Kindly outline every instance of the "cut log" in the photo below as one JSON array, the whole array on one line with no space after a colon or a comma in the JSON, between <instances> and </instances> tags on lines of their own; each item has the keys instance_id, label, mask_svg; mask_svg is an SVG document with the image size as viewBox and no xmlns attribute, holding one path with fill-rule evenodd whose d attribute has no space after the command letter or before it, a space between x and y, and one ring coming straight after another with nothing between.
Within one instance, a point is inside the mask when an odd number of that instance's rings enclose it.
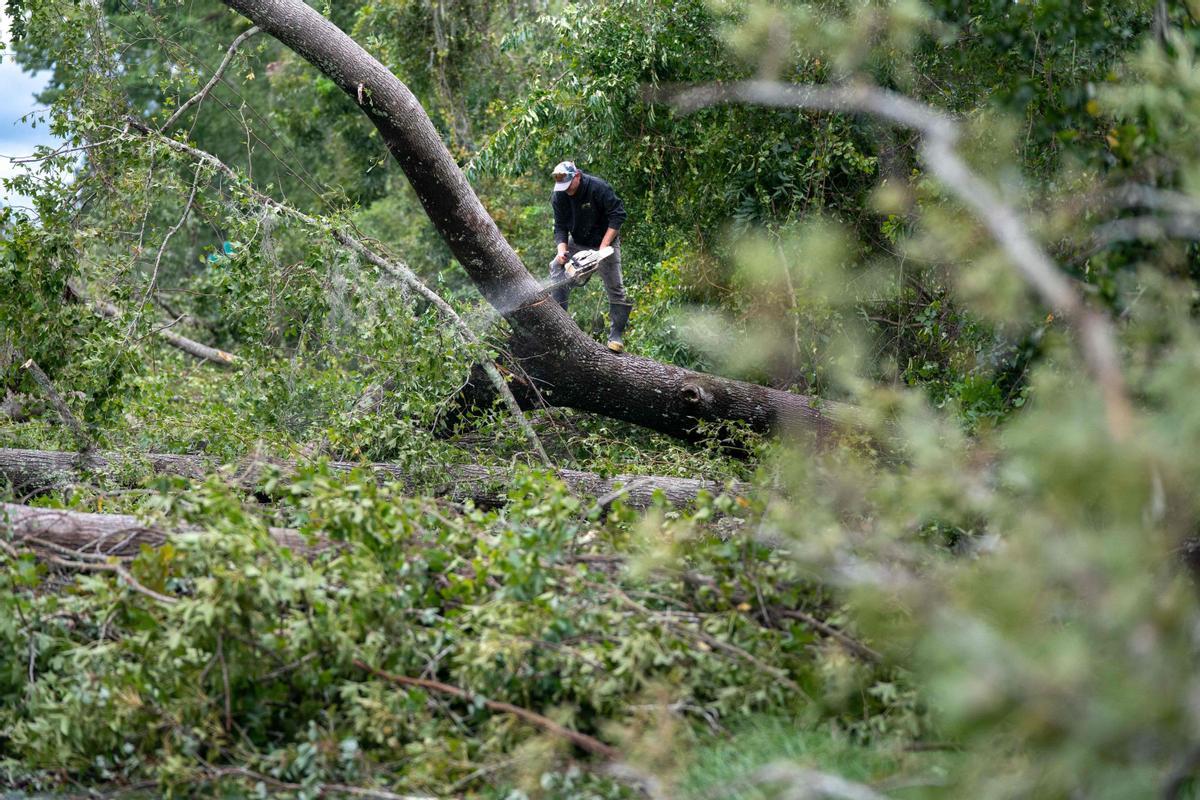
<instances>
[{"instance_id":1,"label":"cut log","mask_svg":"<svg viewBox=\"0 0 1200 800\"><path fill-rule=\"evenodd\" d=\"M0 505L0 534L12 534L0 537L34 550L46 550L70 558L94 558L98 556L135 556L142 546L157 547L165 541L169 533L195 532L200 529L183 527L172 531L147 526L135 517L129 515L90 513L40 508L5 503ZM318 539L312 542L295 530L271 527L270 534L277 543L299 553L308 554L329 548L330 542Z\"/></svg>"},{"instance_id":2,"label":"cut log","mask_svg":"<svg viewBox=\"0 0 1200 800\"><path fill-rule=\"evenodd\" d=\"M372 121L412 185L430 219L484 298L506 319L514 331L508 348L550 404L575 407L682 437L693 438L699 422L742 424L757 432L805 431L823 438L833 429L828 405L820 411L813 398L683 369L642 357L614 354L584 334L531 274L501 234L439 136L424 109L408 87L339 28L301 0L223 0L227 4L314 65L348 95Z\"/></svg>"},{"instance_id":3,"label":"cut log","mask_svg":"<svg viewBox=\"0 0 1200 800\"><path fill-rule=\"evenodd\" d=\"M233 367L239 359L234 354L206 345L176 333L168 329L161 329L155 332L169 344L194 357L222 367Z\"/></svg>"},{"instance_id":4,"label":"cut log","mask_svg":"<svg viewBox=\"0 0 1200 800\"><path fill-rule=\"evenodd\" d=\"M198 455L147 454L133 457L111 452L80 453L0 448L0 473L21 492L31 492L78 480L87 474L136 475L139 471L175 475L198 479L217 472L221 465L215 460ZM589 472L561 468L554 473L576 496L598 498L601 506L613 502L618 495L630 507L643 508L652 503L656 493L661 492L668 503L681 507L693 502L699 493L749 495L752 486L744 483L657 476L620 475L608 478ZM350 462L331 462L328 466L337 473L365 467L374 472L379 479L399 481L411 492L444 497L459 502L470 500L482 507L499 507L507 502L507 487L511 484L512 474L507 469L475 465L452 465L423 474L391 464L358 464ZM247 488L254 488L267 469L278 469L289 475L298 466L292 461L247 460L236 465L230 470L231 480Z\"/></svg>"}]
</instances>

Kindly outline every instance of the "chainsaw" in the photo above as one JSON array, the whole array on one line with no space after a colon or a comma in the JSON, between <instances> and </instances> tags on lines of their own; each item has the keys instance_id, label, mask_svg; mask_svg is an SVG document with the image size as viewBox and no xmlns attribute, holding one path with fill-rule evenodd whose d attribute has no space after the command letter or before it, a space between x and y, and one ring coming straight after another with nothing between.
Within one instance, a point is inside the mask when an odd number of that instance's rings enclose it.
<instances>
[{"instance_id":1,"label":"chainsaw","mask_svg":"<svg viewBox=\"0 0 1200 800\"><path fill-rule=\"evenodd\" d=\"M560 281L555 287L568 283L578 286L584 285L603 260L614 254L614 247L609 246L594 250L581 250L575 253L568 261L564 267L566 281Z\"/></svg>"}]
</instances>

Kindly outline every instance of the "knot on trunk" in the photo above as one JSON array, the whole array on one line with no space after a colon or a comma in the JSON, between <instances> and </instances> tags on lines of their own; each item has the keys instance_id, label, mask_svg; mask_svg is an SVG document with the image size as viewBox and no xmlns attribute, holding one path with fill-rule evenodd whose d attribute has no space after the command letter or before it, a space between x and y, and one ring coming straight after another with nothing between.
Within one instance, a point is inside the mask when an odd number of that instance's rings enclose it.
<instances>
[{"instance_id":1,"label":"knot on trunk","mask_svg":"<svg viewBox=\"0 0 1200 800\"><path fill-rule=\"evenodd\" d=\"M713 395L709 387L707 387L696 381L687 381L679 388L679 394L681 399L685 405L698 408L708 406L712 403Z\"/></svg>"}]
</instances>

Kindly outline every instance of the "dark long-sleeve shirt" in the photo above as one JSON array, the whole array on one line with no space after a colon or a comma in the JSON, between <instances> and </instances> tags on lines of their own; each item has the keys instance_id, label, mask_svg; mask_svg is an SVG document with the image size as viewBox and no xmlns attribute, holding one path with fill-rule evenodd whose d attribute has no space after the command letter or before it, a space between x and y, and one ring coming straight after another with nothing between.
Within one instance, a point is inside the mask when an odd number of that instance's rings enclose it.
<instances>
[{"instance_id":1,"label":"dark long-sleeve shirt","mask_svg":"<svg viewBox=\"0 0 1200 800\"><path fill-rule=\"evenodd\" d=\"M554 234L556 244L568 242L568 234L580 246L594 248L599 247L607 228L619 229L627 217L622 201L608 183L603 179L584 173L574 197L565 191L553 192L551 201L554 215Z\"/></svg>"}]
</instances>

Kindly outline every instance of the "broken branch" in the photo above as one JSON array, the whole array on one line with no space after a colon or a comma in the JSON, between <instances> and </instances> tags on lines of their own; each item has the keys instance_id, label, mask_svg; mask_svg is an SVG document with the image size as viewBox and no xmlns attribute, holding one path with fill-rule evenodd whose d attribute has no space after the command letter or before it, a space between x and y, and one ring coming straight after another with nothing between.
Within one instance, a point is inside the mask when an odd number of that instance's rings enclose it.
<instances>
[{"instance_id":1,"label":"broken branch","mask_svg":"<svg viewBox=\"0 0 1200 800\"><path fill-rule=\"evenodd\" d=\"M71 411L57 391L52 382L46 374L36 363L33 359L28 359L22 364L22 368L30 374L41 388L65 425L71 430L80 451L87 451L92 449L93 443L91 438L82 424Z\"/></svg>"},{"instance_id":2,"label":"broken branch","mask_svg":"<svg viewBox=\"0 0 1200 800\"><path fill-rule=\"evenodd\" d=\"M253 26L235 38L229 47L224 58L211 78L199 92L184 103L175 111L161 127L160 131L166 131L191 107L202 103L222 78L237 51L245 41L260 32L260 27Z\"/></svg>"}]
</instances>

